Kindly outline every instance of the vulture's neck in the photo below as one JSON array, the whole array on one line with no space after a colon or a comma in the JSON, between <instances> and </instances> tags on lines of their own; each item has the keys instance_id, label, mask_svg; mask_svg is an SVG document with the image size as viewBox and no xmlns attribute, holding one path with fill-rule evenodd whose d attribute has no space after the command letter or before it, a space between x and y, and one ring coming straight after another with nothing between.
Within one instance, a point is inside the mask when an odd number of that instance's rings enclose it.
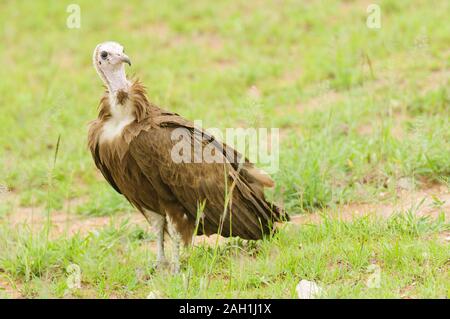
<instances>
[{"instance_id":1,"label":"vulture's neck","mask_svg":"<svg viewBox=\"0 0 450 319\"><path fill-rule=\"evenodd\" d=\"M151 117L151 115L157 108L149 103L146 94L146 88L137 80L132 83L125 78L128 84L116 90L109 90L109 87L103 99L101 100L99 118L105 120L109 119L118 122L126 121L127 123L135 120L139 122L146 118Z\"/></svg>"},{"instance_id":2,"label":"vulture's neck","mask_svg":"<svg viewBox=\"0 0 450 319\"><path fill-rule=\"evenodd\" d=\"M130 83L126 77L125 69L123 63L122 65L116 69L108 72L107 74L103 74L103 77L110 93L115 95L116 94L120 91L122 91L127 92L129 89L131 84Z\"/></svg>"}]
</instances>

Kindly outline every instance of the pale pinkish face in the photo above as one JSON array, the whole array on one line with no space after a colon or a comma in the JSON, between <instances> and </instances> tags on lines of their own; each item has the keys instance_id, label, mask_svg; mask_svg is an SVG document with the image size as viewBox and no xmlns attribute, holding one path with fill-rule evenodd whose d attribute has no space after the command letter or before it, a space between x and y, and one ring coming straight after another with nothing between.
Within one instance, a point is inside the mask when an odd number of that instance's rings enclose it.
<instances>
[{"instance_id":1,"label":"pale pinkish face","mask_svg":"<svg viewBox=\"0 0 450 319\"><path fill-rule=\"evenodd\" d=\"M115 42L105 42L98 45L94 51L93 61L96 68L105 71L111 70L115 69L119 67L124 63L131 65L131 62L129 58L124 52L124 48L119 44Z\"/></svg>"},{"instance_id":2,"label":"pale pinkish face","mask_svg":"<svg viewBox=\"0 0 450 319\"><path fill-rule=\"evenodd\" d=\"M124 63L131 65L131 62L129 58L124 52L123 46L115 42L105 42L98 45L95 49L93 55L93 63L97 72L109 89L110 93L121 89L125 89L130 85L126 78Z\"/></svg>"}]
</instances>

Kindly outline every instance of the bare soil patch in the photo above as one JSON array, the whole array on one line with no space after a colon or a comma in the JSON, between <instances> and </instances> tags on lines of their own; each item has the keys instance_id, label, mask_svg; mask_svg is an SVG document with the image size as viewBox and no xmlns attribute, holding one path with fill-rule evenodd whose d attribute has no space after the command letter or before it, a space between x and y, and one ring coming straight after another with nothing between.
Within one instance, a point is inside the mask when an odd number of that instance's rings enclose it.
<instances>
[{"instance_id":1,"label":"bare soil patch","mask_svg":"<svg viewBox=\"0 0 450 319\"><path fill-rule=\"evenodd\" d=\"M386 218L394 214L411 210L421 216L437 217L443 211L447 220L450 216L450 192L447 186L434 184L418 190L412 190L398 189L395 201L374 204L370 203L352 203L314 213L291 216L291 223L296 224L321 223L323 214L345 221L349 221L358 216L374 215ZM47 222L51 223L50 238L56 238L63 236L72 236L76 234L86 234L109 225L119 225L127 219L130 224L138 225L144 229L148 228L148 222L140 213L122 214L112 217L108 216L98 217L82 216L66 211L51 211L47 214L43 208L21 207L16 207L13 213L5 216L5 222L14 227L26 225L33 231L39 231ZM194 245L204 244L211 245L224 243L225 238L214 235L209 237L205 236L197 236L194 240ZM66 205L73 205L78 201L75 201ZM448 234L443 236L448 239Z\"/></svg>"},{"instance_id":2,"label":"bare soil patch","mask_svg":"<svg viewBox=\"0 0 450 319\"><path fill-rule=\"evenodd\" d=\"M106 216L96 217L79 215L72 212L74 208L83 203L84 199L80 198L72 199L65 202L63 210L54 210L48 211L43 207L23 207L18 204L18 195L11 192L1 196L0 200L12 203L12 212L2 218L4 223L12 227L24 226L28 227L31 231L40 231L48 222L50 226L50 238L56 238L65 235L72 236L75 234L86 234L90 232L104 227L111 224L118 225L126 220L131 224L136 224L145 227L149 224L142 215L138 213L128 214L120 214L114 217Z\"/></svg>"},{"instance_id":3,"label":"bare soil patch","mask_svg":"<svg viewBox=\"0 0 450 319\"><path fill-rule=\"evenodd\" d=\"M50 238L56 238L65 234L72 237L75 234L85 234L102 228L111 224L115 225L119 225L126 220L128 220L130 224L136 224L146 227L148 224L144 217L138 213L134 214L124 214L112 217L108 216L97 217L81 216L58 211L50 212L48 216L40 210L38 212L31 208L21 208L9 217L8 221L11 226L27 225L33 231L40 230L48 221L51 225L50 232Z\"/></svg>"},{"instance_id":4,"label":"bare soil patch","mask_svg":"<svg viewBox=\"0 0 450 319\"><path fill-rule=\"evenodd\" d=\"M435 218L443 211L447 220L450 216L450 192L446 186L434 184L422 189L413 191L401 189L397 191L397 198L391 202L373 204L363 203L354 203L340 206L334 209L329 209L324 212L328 215L345 221L349 221L358 216L374 215L387 218L396 213L400 213L410 210L416 213L420 216L429 216ZM293 216L291 219L294 224L314 223L318 223L322 221L321 215L317 213Z\"/></svg>"},{"instance_id":5,"label":"bare soil patch","mask_svg":"<svg viewBox=\"0 0 450 319\"><path fill-rule=\"evenodd\" d=\"M15 289L9 281L1 276L1 273L0 275L0 299L5 298L19 299L24 297L20 294L19 289Z\"/></svg>"}]
</instances>

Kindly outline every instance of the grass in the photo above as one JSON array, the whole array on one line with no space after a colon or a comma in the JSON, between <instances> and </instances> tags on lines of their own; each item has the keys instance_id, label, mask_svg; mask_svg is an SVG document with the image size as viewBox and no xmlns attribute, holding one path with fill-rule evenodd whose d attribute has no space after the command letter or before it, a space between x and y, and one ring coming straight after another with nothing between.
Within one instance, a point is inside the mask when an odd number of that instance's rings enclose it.
<instances>
[{"instance_id":1,"label":"grass","mask_svg":"<svg viewBox=\"0 0 450 319\"><path fill-rule=\"evenodd\" d=\"M407 212L392 219L360 218L345 222L326 218L321 224L284 229L273 240L247 245L233 240L213 251L207 247L196 247L188 256L182 274L175 276L155 272L151 266L154 257L149 245L153 237L132 224L104 228L92 233L48 238L46 229L36 232L26 227L11 225L8 221L20 210L10 197L25 207L36 207L36 214L45 215L67 210L67 201L81 202L66 213L76 216L117 216L134 210L104 182L96 170L86 147L87 123L96 116L96 106L102 93L101 83L91 65L91 52L97 43L111 39L121 42L134 63L130 72L146 83L152 101L192 119L202 119L205 127L278 127L281 133L280 168L274 176L278 186L267 195L285 206L294 215L340 208L343 204L362 203L379 204L381 192L385 201L396 199L399 182L405 178L413 180L417 189L436 182L448 186L450 175L450 92L448 88L450 63L450 25L446 23L449 1L426 2L380 1L382 28L374 30L365 26L367 2L363 1L284 1L281 7L277 1L233 1L214 3L202 0L187 4L181 1L158 1L117 3L77 1L81 9L81 29L68 29L65 23L68 15L65 3L3 1L0 5L0 18L4 23L0 56L2 61L0 89L0 186L7 186L13 194L0 202L0 273L26 297L144 297L154 290L167 297L295 297L295 286L300 278L320 282L325 288L325 297L448 297L449 285L448 270L449 250L440 233L448 227L448 221L423 219ZM82 268L82 289L67 289L67 267L73 263ZM372 263L381 266L381 288L367 289L367 269ZM212 272L210 265L213 252L220 254ZM56 163L54 159L59 136L60 142Z\"/></svg>"},{"instance_id":2,"label":"grass","mask_svg":"<svg viewBox=\"0 0 450 319\"><path fill-rule=\"evenodd\" d=\"M232 240L216 248L208 245L200 245L185 256L184 268L180 275L170 275L166 272L156 271L149 261L155 259L154 253L148 249L150 239L143 229L124 223L116 227L107 227L96 233L92 233L85 237L77 236L48 240L45 235L45 230L34 234L25 228L15 229L2 229L1 240L3 253L0 266L12 282L21 282L21 291L28 297L85 297L117 298L135 297L144 298L152 292L160 297L179 298L246 298L292 298L296 296L295 287L300 278L316 281L325 288L322 297L343 298L447 297L449 285L448 261L450 254L447 245L439 240L436 233L446 228L443 218L437 220L405 214L398 214L386 220L360 217L350 222L342 222L325 217L323 223L306 225L301 228L289 226L271 240L257 243L244 243L238 240ZM81 288L70 288L70 273L67 268L74 263L81 268ZM380 287L369 288L366 283L370 276L370 264L380 268Z\"/></svg>"}]
</instances>

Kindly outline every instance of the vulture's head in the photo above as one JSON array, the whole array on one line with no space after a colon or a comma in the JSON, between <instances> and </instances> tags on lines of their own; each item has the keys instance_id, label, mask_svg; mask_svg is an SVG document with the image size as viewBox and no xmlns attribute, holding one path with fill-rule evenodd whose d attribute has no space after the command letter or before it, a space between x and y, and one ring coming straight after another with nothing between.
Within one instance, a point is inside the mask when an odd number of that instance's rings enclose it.
<instances>
[{"instance_id":1,"label":"vulture's head","mask_svg":"<svg viewBox=\"0 0 450 319\"><path fill-rule=\"evenodd\" d=\"M128 81L126 79L124 63L126 63L131 66L131 62L128 56L124 52L123 46L116 42L111 41L102 43L96 46L93 55L93 63L96 70L99 75L111 91L115 91L122 88L127 85Z\"/></svg>"}]
</instances>

